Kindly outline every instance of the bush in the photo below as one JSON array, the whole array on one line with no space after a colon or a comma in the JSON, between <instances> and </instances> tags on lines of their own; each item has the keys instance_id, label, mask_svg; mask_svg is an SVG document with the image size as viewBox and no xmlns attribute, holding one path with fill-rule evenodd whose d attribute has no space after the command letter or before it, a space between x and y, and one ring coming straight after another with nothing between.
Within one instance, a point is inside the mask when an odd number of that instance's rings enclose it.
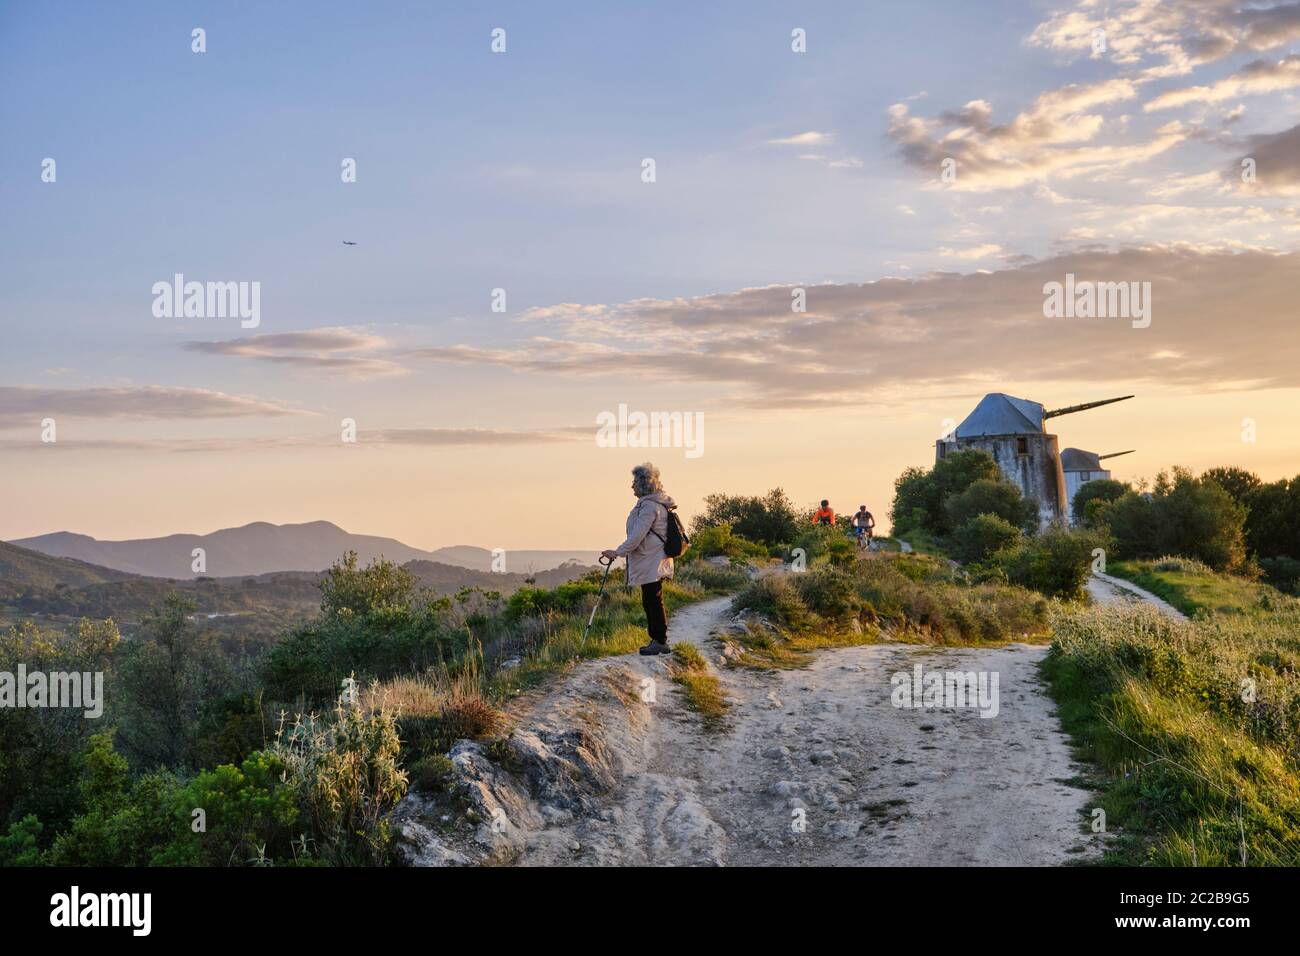
<instances>
[{"instance_id":1,"label":"bush","mask_svg":"<svg viewBox=\"0 0 1300 956\"><path fill-rule=\"evenodd\" d=\"M268 865L293 859L292 841L299 814L293 787L283 781L288 767L275 753L261 751L251 755L238 766L225 764L199 774L175 796L173 805L177 828L185 836L167 851L165 863L213 866ZM196 810L201 810L204 830L193 832Z\"/></svg>"},{"instance_id":2,"label":"bush","mask_svg":"<svg viewBox=\"0 0 1300 956\"><path fill-rule=\"evenodd\" d=\"M964 563L981 562L996 553L1019 545L1022 537L1020 530L1004 518L993 514L979 514L967 520L957 528L952 537L951 548L955 558Z\"/></svg>"},{"instance_id":3,"label":"bush","mask_svg":"<svg viewBox=\"0 0 1300 956\"><path fill-rule=\"evenodd\" d=\"M954 526L945 507L947 500L964 492L974 483L981 480L999 481L1005 479L991 455L981 450L971 449L953 453L938 461L930 472L916 467L905 470L895 482L895 494L890 510L895 535L906 534L915 528L940 537L950 534Z\"/></svg>"},{"instance_id":4,"label":"bush","mask_svg":"<svg viewBox=\"0 0 1300 956\"><path fill-rule=\"evenodd\" d=\"M439 793L448 791L450 782L455 779L454 767L450 759L444 754L435 754L417 759L408 768L411 789L426 793Z\"/></svg>"},{"instance_id":5,"label":"bush","mask_svg":"<svg viewBox=\"0 0 1300 956\"><path fill-rule=\"evenodd\" d=\"M1070 530L1058 527L1050 527L1034 537L1028 538L1017 548L1002 553L998 560L1010 581L1049 596L1070 599L1082 596L1096 548L1105 549L1106 541L1104 536L1086 529Z\"/></svg>"},{"instance_id":6,"label":"bush","mask_svg":"<svg viewBox=\"0 0 1300 956\"><path fill-rule=\"evenodd\" d=\"M1029 531L1036 529L1038 524L1037 508L1033 501L1024 498L1016 485L1004 478L1000 477L995 479L983 478L974 481L964 490L948 498L944 504L949 526L954 532L971 520L981 515L996 516L1014 528Z\"/></svg>"},{"instance_id":7,"label":"bush","mask_svg":"<svg viewBox=\"0 0 1300 956\"><path fill-rule=\"evenodd\" d=\"M1293 595L1300 594L1300 560L1285 556L1259 559L1259 566L1262 571L1267 582L1278 589Z\"/></svg>"},{"instance_id":8,"label":"bush","mask_svg":"<svg viewBox=\"0 0 1300 956\"><path fill-rule=\"evenodd\" d=\"M703 558L718 556L724 556L735 559L750 557L763 558L767 557L767 549L762 545L749 540L734 532L728 523L703 527L692 536L691 544L680 560L684 563L691 563Z\"/></svg>"},{"instance_id":9,"label":"bush","mask_svg":"<svg viewBox=\"0 0 1300 956\"><path fill-rule=\"evenodd\" d=\"M1111 479L1095 479L1082 485L1076 493L1071 504L1072 515L1077 522L1089 527L1095 526L1098 513L1103 506L1118 499L1131 489L1126 483Z\"/></svg>"},{"instance_id":10,"label":"bush","mask_svg":"<svg viewBox=\"0 0 1300 956\"><path fill-rule=\"evenodd\" d=\"M793 630L803 629L814 621L788 574L769 574L754 580L732 600L733 612L750 611L762 615L775 623Z\"/></svg>"},{"instance_id":11,"label":"bush","mask_svg":"<svg viewBox=\"0 0 1300 956\"><path fill-rule=\"evenodd\" d=\"M1196 478L1187 469L1175 468L1171 474L1160 474L1150 495L1128 492L1096 512L1096 521L1106 528L1114 540L1116 556L1122 558L1154 558L1165 554L1196 558L1215 570L1230 571L1242 569L1246 562L1245 534L1246 511L1216 481Z\"/></svg>"},{"instance_id":12,"label":"bush","mask_svg":"<svg viewBox=\"0 0 1300 956\"><path fill-rule=\"evenodd\" d=\"M857 555L857 547L853 539L846 535L837 527L819 526L809 526L795 539L790 554L791 562L800 556L795 553L801 551L805 567L811 567L813 563L822 560L842 564L854 562Z\"/></svg>"},{"instance_id":13,"label":"bush","mask_svg":"<svg viewBox=\"0 0 1300 956\"><path fill-rule=\"evenodd\" d=\"M696 516L692 522L692 537L710 528L725 525L730 526L733 532L746 539L771 547L786 545L794 539L801 526L798 513L782 489L776 487L763 497L714 494L705 497L705 511Z\"/></svg>"},{"instance_id":14,"label":"bush","mask_svg":"<svg viewBox=\"0 0 1300 956\"><path fill-rule=\"evenodd\" d=\"M721 567L705 562L694 562L676 571L675 578L678 582L697 587L707 593L731 593L745 586L750 580L749 575L744 568L731 565Z\"/></svg>"},{"instance_id":15,"label":"bush","mask_svg":"<svg viewBox=\"0 0 1300 956\"><path fill-rule=\"evenodd\" d=\"M840 567L832 565L826 565L809 572L795 576L795 588L803 604L814 613L831 621L840 622L856 614L862 603L856 591L852 574Z\"/></svg>"},{"instance_id":16,"label":"bush","mask_svg":"<svg viewBox=\"0 0 1300 956\"><path fill-rule=\"evenodd\" d=\"M466 653L472 640L467 628L455 622L449 603L444 600L421 605L387 606L365 613L326 614L294 629L266 652L258 663L258 672L272 700L296 700L300 695L313 704L331 702L338 696L342 681L351 675L364 682L405 673L418 673Z\"/></svg>"},{"instance_id":17,"label":"bush","mask_svg":"<svg viewBox=\"0 0 1300 956\"><path fill-rule=\"evenodd\" d=\"M336 865L382 864L388 861L392 841L386 817L407 792L407 773L399 767L400 744L395 715L386 709L365 713L361 707L336 705L330 723L312 715L302 716L279 732L273 751L285 767L285 778L296 793L298 803L315 834L320 852L327 861Z\"/></svg>"}]
</instances>

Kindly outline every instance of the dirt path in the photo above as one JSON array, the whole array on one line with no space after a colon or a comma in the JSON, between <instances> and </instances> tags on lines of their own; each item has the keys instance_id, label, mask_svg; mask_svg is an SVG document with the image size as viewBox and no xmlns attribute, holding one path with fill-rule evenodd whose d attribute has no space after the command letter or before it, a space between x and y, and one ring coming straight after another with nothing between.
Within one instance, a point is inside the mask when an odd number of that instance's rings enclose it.
<instances>
[{"instance_id":1,"label":"dirt path","mask_svg":"<svg viewBox=\"0 0 1300 956\"><path fill-rule=\"evenodd\" d=\"M1036 673L1043 647L937 649L895 643L822 651L806 669L768 672L722 667L712 632L728 621L726 598L696 604L675 614L669 638L701 645L734 703L724 732L705 731L672 682L665 659L622 656L583 664L561 685L525 705L518 718L545 740L576 724L594 732L567 758L569 778L594 778L605 793L535 814L510 834L518 864L785 865L1053 865L1100 850L1080 825L1088 793L1062 782L1078 773ZM998 675L997 715L985 717L971 707L902 708L891 703L892 675L904 672L909 685L916 663L924 669Z\"/></svg>"},{"instance_id":2,"label":"dirt path","mask_svg":"<svg viewBox=\"0 0 1300 956\"><path fill-rule=\"evenodd\" d=\"M1166 615L1181 620L1186 620L1186 615L1159 597L1124 579L1101 573L1094 572L1088 580L1086 587L1093 600L1100 604L1133 603L1144 602L1152 605Z\"/></svg>"}]
</instances>

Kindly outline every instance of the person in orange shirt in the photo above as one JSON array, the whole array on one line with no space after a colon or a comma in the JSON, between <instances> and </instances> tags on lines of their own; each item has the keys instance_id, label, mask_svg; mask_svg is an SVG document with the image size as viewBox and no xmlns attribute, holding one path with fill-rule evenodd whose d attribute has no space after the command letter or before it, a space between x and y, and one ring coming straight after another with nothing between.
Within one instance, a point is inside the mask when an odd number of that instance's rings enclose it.
<instances>
[{"instance_id":1,"label":"person in orange shirt","mask_svg":"<svg viewBox=\"0 0 1300 956\"><path fill-rule=\"evenodd\" d=\"M830 526L835 526L835 513L829 505L828 500L821 500L820 507L812 516L812 523Z\"/></svg>"}]
</instances>

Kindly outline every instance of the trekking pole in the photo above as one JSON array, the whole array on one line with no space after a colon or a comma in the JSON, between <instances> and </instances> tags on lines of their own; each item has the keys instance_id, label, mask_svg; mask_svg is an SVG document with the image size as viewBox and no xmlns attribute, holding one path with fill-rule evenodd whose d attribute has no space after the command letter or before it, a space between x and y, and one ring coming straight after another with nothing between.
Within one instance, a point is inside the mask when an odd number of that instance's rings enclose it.
<instances>
[{"instance_id":1,"label":"trekking pole","mask_svg":"<svg viewBox=\"0 0 1300 956\"><path fill-rule=\"evenodd\" d=\"M594 621L594 617L602 599L609 573L613 563L613 559L607 559L602 555L598 560L605 568L597 598L593 606L581 640L577 656L580 658L587 636Z\"/></svg>"}]
</instances>

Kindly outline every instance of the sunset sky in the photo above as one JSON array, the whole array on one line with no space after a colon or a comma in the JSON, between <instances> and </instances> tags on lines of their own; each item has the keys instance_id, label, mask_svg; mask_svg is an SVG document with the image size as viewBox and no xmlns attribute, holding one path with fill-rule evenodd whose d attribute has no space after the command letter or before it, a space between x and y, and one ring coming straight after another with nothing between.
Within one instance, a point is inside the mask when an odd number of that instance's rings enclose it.
<instances>
[{"instance_id":1,"label":"sunset sky","mask_svg":"<svg viewBox=\"0 0 1300 956\"><path fill-rule=\"evenodd\" d=\"M320 519L421 547L607 548L621 540L631 465L651 457L689 519L708 492L761 493L779 484L801 505L826 497L842 512L865 502L884 524L895 476L908 465L930 465L945 419L960 421L986 391L1003 391L1054 407L1134 392L1135 400L1051 421L1063 447L1138 453L1114 460L1115 477L1134 480L1171 466L1242 465L1269 479L1300 473L1300 3L1134 2L746 3L487 4L355 3L8 3L0 7L0 483L0 540L67 530L113 539ZM260 282L260 326L242 329L238 318L156 318L151 288L178 273L193 281ZM1045 318L1043 286L1072 274L1083 281L1152 283L1151 327L1121 318ZM596 415L628 408L704 414L703 451L596 447ZM358 442L341 441L341 419L356 419ZM207 53L191 52L193 28L206 30ZM343 159L356 159L357 182L341 181ZM807 312L791 310L794 288L806 289ZM506 52L491 52L493 29L506 30ZM806 31L806 53L792 52L792 30ZM45 418L56 420L57 442L41 441ZM506 290L506 312L492 311L493 289ZM44 159L56 160L56 181L41 181Z\"/></svg>"}]
</instances>

